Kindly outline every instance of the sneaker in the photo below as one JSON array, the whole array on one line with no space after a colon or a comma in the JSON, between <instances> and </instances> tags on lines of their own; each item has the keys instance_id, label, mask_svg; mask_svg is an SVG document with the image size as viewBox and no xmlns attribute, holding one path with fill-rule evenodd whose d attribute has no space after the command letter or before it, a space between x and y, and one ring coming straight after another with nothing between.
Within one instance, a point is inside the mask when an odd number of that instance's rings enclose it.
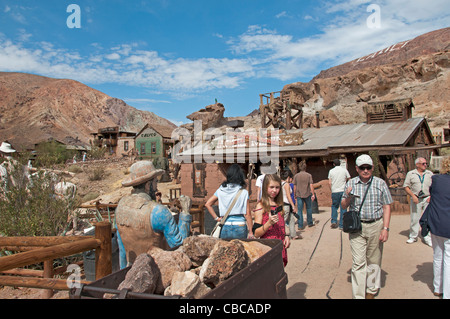
<instances>
[{"instance_id":1,"label":"sneaker","mask_svg":"<svg viewBox=\"0 0 450 319\"><path fill-rule=\"evenodd\" d=\"M406 242L406 243L411 244L417 241L417 238L409 238Z\"/></svg>"},{"instance_id":2,"label":"sneaker","mask_svg":"<svg viewBox=\"0 0 450 319\"><path fill-rule=\"evenodd\" d=\"M432 247L432 243L431 238L427 237L425 237L424 240L425 244L431 247Z\"/></svg>"},{"instance_id":3,"label":"sneaker","mask_svg":"<svg viewBox=\"0 0 450 319\"><path fill-rule=\"evenodd\" d=\"M334 229L338 227L337 223L332 223L331 226L332 229Z\"/></svg>"}]
</instances>

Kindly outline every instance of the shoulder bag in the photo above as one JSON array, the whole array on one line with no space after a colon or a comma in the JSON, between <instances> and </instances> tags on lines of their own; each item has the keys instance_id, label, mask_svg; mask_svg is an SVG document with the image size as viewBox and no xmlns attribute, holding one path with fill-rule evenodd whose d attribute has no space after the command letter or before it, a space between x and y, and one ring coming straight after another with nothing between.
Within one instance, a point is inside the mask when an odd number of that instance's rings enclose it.
<instances>
[{"instance_id":1,"label":"shoulder bag","mask_svg":"<svg viewBox=\"0 0 450 319\"><path fill-rule=\"evenodd\" d=\"M367 187L362 201L360 206L359 211L348 211L344 213L343 218L343 231L347 233L355 233L361 231L362 229L360 214L363 205L366 198L366 196L371 185L373 178L373 176Z\"/></svg>"},{"instance_id":2,"label":"shoulder bag","mask_svg":"<svg viewBox=\"0 0 450 319\"><path fill-rule=\"evenodd\" d=\"M211 233L211 236L214 237L219 238L223 226L229 214L234 206L236 202L243 190L242 188L241 188L236 195L233 200L226 213L222 219L218 222L216 224Z\"/></svg>"}]
</instances>

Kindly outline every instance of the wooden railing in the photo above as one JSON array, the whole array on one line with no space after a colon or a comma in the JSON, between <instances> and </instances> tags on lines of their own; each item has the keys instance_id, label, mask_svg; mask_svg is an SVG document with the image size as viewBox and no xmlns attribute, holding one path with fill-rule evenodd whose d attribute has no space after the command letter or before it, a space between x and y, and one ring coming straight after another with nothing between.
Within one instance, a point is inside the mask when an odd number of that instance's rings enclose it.
<instances>
[{"instance_id":1,"label":"wooden railing","mask_svg":"<svg viewBox=\"0 0 450 319\"><path fill-rule=\"evenodd\" d=\"M79 236L29 237L0 237L0 249L4 249L12 251L18 251L18 253L0 258L0 272L4 274L0 276L0 285L22 287L48 289L45 297L50 298L53 294L53 289L60 290L69 290L66 280L53 278L55 272L53 269L53 259L60 258L95 249L96 253L95 266L96 279L99 279L112 273L112 245L111 240L112 234L110 222L103 221L95 224L95 236ZM19 268L42 262L44 262L44 272Z\"/></svg>"}]
</instances>

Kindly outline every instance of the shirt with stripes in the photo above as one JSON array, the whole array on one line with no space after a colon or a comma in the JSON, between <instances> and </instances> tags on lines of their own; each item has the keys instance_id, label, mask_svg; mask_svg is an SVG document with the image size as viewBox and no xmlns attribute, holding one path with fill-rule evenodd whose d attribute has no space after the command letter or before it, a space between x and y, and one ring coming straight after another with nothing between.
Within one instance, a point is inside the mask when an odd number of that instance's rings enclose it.
<instances>
[{"instance_id":1,"label":"shirt with stripes","mask_svg":"<svg viewBox=\"0 0 450 319\"><path fill-rule=\"evenodd\" d=\"M365 184L358 176L348 181L345 187L346 190L350 185L352 188L351 194L357 195L350 203L349 210L359 211L362 200L363 200L366 189L369 186L369 189L361 210L361 220L367 220L378 219L383 216L383 205L387 205L393 202L391 194L385 181L377 177L372 177L372 183L369 185L370 180ZM348 198L345 191L342 198Z\"/></svg>"}]
</instances>

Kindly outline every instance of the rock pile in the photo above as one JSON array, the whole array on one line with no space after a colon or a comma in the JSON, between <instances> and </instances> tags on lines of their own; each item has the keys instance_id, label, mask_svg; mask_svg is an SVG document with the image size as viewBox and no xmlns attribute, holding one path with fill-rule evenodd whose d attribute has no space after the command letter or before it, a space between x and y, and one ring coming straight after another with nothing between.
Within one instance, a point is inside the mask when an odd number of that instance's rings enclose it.
<instances>
[{"instance_id":1,"label":"rock pile","mask_svg":"<svg viewBox=\"0 0 450 319\"><path fill-rule=\"evenodd\" d=\"M119 285L118 289L128 289L134 292L153 294L163 294L168 297L177 295L188 298L200 298L232 276L269 251L272 248L257 241L246 242L238 240L227 241L204 235L187 237L181 246L175 251L166 251L159 248L154 248L144 254L139 255L128 272L123 282Z\"/></svg>"}]
</instances>

